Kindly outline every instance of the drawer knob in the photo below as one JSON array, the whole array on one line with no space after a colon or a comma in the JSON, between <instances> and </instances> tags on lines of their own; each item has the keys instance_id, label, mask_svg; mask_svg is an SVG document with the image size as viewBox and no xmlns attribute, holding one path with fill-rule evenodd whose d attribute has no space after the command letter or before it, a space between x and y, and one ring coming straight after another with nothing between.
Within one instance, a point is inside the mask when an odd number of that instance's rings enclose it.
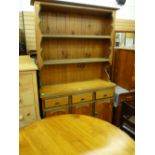
<instances>
[{"instance_id":1,"label":"drawer knob","mask_svg":"<svg viewBox=\"0 0 155 155\"><path fill-rule=\"evenodd\" d=\"M81 97L81 101L84 101L86 99L82 98Z\"/></svg>"},{"instance_id":2,"label":"drawer knob","mask_svg":"<svg viewBox=\"0 0 155 155\"><path fill-rule=\"evenodd\" d=\"M27 116L30 116L31 114L32 113L27 113Z\"/></svg>"},{"instance_id":3,"label":"drawer knob","mask_svg":"<svg viewBox=\"0 0 155 155\"><path fill-rule=\"evenodd\" d=\"M20 122L21 121L25 118L21 115L19 117Z\"/></svg>"},{"instance_id":4,"label":"drawer knob","mask_svg":"<svg viewBox=\"0 0 155 155\"><path fill-rule=\"evenodd\" d=\"M55 102L55 105L59 105L60 103L59 102Z\"/></svg>"}]
</instances>

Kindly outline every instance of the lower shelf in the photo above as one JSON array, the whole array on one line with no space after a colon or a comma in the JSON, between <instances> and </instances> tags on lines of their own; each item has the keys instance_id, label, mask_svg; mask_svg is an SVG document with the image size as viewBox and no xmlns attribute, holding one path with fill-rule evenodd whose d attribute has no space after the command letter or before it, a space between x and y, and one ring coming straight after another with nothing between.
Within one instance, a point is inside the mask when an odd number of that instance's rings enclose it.
<instances>
[{"instance_id":1,"label":"lower shelf","mask_svg":"<svg viewBox=\"0 0 155 155\"><path fill-rule=\"evenodd\" d=\"M98 90L105 88L111 87L115 87L115 84L111 82L99 79L94 79L96 80L83 81L77 82L73 82L69 83L61 84L50 85L42 86L40 90L40 97L43 98L51 96L51 97L54 96L59 96L61 93L61 97L63 95L69 95L74 93L83 92Z\"/></svg>"}]
</instances>

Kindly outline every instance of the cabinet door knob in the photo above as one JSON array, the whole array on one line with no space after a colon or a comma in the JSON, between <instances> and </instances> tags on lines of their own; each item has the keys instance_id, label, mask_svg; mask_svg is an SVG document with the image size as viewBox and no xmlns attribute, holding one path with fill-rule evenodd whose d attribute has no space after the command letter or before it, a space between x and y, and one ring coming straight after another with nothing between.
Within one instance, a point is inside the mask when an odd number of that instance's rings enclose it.
<instances>
[{"instance_id":1,"label":"cabinet door knob","mask_svg":"<svg viewBox=\"0 0 155 155\"><path fill-rule=\"evenodd\" d=\"M81 101L84 101L86 99L82 98L81 97Z\"/></svg>"},{"instance_id":2,"label":"cabinet door knob","mask_svg":"<svg viewBox=\"0 0 155 155\"><path fill-rule=\"evenodd\" d=\"M24 118L24 116L20 115L19 118L19 119L21 122Z\"/></svg>"}]
</instances>

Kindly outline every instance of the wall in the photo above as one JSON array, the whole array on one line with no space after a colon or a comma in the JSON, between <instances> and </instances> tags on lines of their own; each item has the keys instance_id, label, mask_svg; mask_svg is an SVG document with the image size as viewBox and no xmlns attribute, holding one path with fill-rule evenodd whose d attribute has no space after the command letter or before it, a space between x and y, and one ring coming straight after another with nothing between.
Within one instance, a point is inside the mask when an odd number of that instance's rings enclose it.
<instances>
[{"instance_id":1,"label":"wall","mask_svg":"<svg viewBox=\"0 0 155 155\"><path fill-rule=\"evenodd\" d=\"M119 5L120 9L121 10L117 11L116 18L119 19L127 19L134 20L135 18L135 0L126 0L126 2L124 6L120 6Z\"/></svg>"}]
</instances>

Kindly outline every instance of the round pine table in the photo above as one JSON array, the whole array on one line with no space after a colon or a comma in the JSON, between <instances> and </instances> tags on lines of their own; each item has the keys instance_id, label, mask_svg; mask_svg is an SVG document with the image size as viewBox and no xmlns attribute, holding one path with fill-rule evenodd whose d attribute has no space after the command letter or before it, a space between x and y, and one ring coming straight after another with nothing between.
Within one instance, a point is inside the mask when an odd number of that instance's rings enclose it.
<instances>
[{"instance_id":1,"label":"round pine table","mask_svg":"<svg viewBox=\"0 0 155 155\"><path fill-rule=\"evenodd\" d=\"M107 122L93 117L82 115L60 115L56 116L47 118L37 121L26 127L20 129L19 138L19 154L22 155L135 155L135 144L133 140L125 133L118 128Z\"/></svg>"}]
</instances>

